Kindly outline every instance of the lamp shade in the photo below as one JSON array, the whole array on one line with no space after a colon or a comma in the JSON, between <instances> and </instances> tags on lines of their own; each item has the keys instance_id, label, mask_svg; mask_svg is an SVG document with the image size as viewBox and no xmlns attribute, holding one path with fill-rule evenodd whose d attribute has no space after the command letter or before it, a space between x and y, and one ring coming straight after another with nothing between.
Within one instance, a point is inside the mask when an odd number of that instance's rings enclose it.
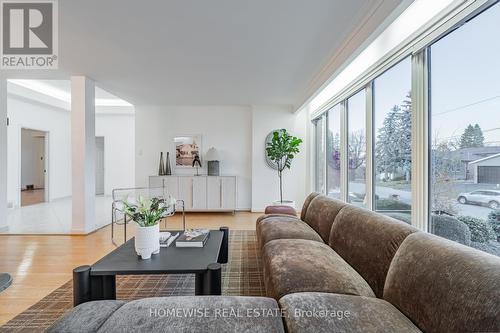
<instances>
[{"instance_id":1,"label":"lamp shade","mask_svg":"<svg viewBox=\"0 0 500 333\"><path fill-rule=\"evenodd\" d=\"M207 152L205 157L207 161L216 161L220 160L220 157L217 151L214 147L211 147Z\"/></svg>"}]
</instances>

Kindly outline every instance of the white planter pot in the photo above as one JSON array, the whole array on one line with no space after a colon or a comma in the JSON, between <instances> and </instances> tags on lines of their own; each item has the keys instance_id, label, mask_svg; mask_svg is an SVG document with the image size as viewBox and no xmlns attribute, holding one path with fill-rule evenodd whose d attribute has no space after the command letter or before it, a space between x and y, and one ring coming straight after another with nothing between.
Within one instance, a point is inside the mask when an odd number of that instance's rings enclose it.
<instances>
[{"instance_id":1,"label":"white planter pot","mask_svg":"<svg viewBox=\"0 0 500 333\"><path fill-rule=\"evenodd\" d=\"M159 223L154 226L144 227L137 226L136 230L135 243L135 248L137 255L141 256L142 259L150 259L152 254L158 254L160 250L160 244L159 240L160 232Z\"/></svg>"},{"instance_id":2,"label":"white planter pot","mask_svg":"<svg viewBox=\"0 0 500 333\"><path fill-rule=\"evenodd\" d=\"M273 201L273 205L278 206L289 206L295 209L296 208L295 201L289 200L283 200L282 202L279 200L275 200L277 201Z\"/></svg>"}]
</instances>

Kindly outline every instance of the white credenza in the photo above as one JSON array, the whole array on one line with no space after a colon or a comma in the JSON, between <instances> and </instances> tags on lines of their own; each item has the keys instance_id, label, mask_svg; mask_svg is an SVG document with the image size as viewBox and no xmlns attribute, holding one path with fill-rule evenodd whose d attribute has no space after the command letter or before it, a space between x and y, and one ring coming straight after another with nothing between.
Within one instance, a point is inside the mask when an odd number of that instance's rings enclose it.
<instances>
[{"instance_id":1,"label":"white credenza","mask_svg":"<svg viewBox=\"0 0 500 333\"><path fill-rule=\"evenodd\" d=\"M149 176L149 187L166 187L165 192L178 200L183 200L185 203L185 210L193 212L197 211L201 212L203 211L210 212L223 211L234 212L236 208L237 192L237 184L235 176L195 176L174 175L170 176Z\"/></svg>"}]
</instances>

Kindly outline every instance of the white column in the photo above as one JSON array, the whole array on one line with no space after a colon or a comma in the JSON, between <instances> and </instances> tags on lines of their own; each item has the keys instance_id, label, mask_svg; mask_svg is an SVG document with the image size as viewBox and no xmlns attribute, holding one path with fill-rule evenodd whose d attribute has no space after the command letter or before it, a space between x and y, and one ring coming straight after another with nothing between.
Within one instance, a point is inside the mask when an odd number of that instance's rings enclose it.
<instances>
[{"instance_id":1,"label":"white column","mask_svg":"<svg viewBox=\"0 0 500 333\"><path fill-rule=\"evenodd\" d=\"M7 222L7 80L0 76L0 231L5 231L8 229Z\"/></svg>"},{"instance_id":2,"label":"white column","mask_svg":"<svg viewBox=\"0 0 500 333\"><path fill-rule=\"evenodd\" d=\"M90 233L95 227L95 86L92 80L83 76L73 76L71 79L71 115L72 139L72 233Z\"/></svg>"}]
</instances>

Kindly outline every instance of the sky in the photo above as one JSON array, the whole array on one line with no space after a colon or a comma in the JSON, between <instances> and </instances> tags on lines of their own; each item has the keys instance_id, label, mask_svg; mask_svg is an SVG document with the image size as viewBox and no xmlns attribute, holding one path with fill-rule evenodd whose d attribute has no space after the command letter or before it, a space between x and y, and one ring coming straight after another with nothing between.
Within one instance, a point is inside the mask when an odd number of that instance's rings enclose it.
<instances>
[{"instance_id":1,"label":"sky","mask_svg":"<svg viewBox=\"0 0 500 333\"><path fill-rule=\"evenodd\" d=\"M500 45L499 41L500 29L500 4L497 4L435 43L431 48L431 83L432 133L434 137L443 138L455 138L460 136L467 125L478 123L483 130L486 144L500 145Z\"/></svg>"}]
</instances>

